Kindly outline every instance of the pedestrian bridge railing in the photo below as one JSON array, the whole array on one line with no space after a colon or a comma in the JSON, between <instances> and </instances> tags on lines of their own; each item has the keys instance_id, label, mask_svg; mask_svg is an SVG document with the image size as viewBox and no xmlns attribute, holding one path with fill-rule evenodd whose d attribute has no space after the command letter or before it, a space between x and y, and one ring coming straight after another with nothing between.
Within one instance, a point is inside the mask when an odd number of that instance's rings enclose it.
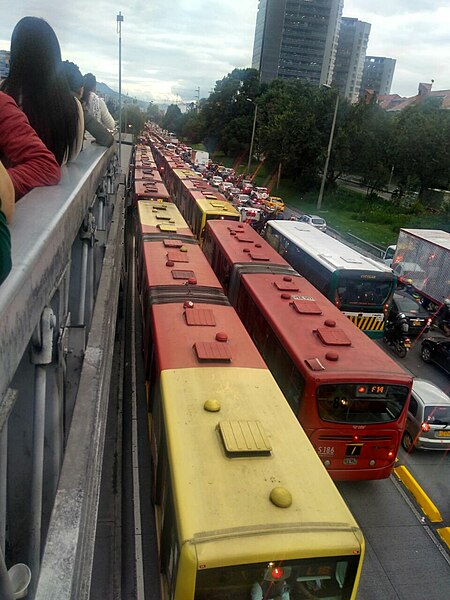
<instances>
[{"instance_id":1,"label":"pedestrian bridge railing","mask_svg":"<svg viewBox=\"0 0 450 600\"><path fill-rule=\"evenodd\" d=\"M7 569L22 563L22 574L31 573L27 599L88 599L93 555L117 309L122 266L124 202L115 147L107 149L92 145L82 152L75 162L63 168L62 182L56 186L35 189L18 202L11 226L13 269L0 288L0 596L7 599L19 597Z\"/></svg>"}]
</instances>

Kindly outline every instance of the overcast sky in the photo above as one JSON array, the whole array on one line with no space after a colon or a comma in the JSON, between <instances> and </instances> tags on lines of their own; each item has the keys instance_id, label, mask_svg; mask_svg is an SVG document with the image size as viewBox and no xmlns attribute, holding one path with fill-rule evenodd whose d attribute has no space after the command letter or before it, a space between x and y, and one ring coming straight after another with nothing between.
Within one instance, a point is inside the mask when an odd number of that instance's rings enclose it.
<instances>
[{"instance_id":1,"label":"overcast sky","mask_svg":"<svg viewBox=\"0 0 450 600\"><path fill-rule=\"evenodd\" d=\"M26 15L40 16L46 19L54 29L60 42L63 58L77 63L83 73L93 72L99 79L118 91L118 41L116 17L120 10L124 16L122 27L122 93L161 103L186 102L209 95L215 84L235 68L250 66L258 0L128 0L124 2L113 0L0 0L0 49L8 49L12 30L19 19ZM395 58L397 63L391 92L406 96L416 95L419 81L428 82L434 79L433 89L450 89L450 0L345 0L343 14L372 24L367 54Z\"/></svg>"}]
</instances>

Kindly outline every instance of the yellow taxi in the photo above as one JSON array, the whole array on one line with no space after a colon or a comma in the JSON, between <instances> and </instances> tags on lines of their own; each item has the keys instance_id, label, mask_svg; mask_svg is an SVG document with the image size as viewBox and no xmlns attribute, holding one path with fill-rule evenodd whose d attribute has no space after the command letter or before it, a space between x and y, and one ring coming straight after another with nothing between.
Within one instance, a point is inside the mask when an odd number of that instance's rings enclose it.
<instances>
[{"instance_id":1,"label":"yellow taxi","mask_svg":"<svg viewBox=\"0 0 450 600\"><path fill-rule=\"evenodd\" d=\"M264 205L268 211L282 212L285 210L285 206L283 201L282 198L274 196L270 196L264 200Z\"/></svg>"}]
</instances>

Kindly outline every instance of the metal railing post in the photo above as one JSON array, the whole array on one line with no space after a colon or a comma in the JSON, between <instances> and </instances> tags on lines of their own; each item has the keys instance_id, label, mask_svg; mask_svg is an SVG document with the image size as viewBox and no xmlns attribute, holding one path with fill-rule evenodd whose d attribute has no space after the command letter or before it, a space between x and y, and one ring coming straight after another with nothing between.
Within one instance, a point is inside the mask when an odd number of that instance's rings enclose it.
<instances>
[{"instance_id":1,"label":"metal railing post","mask_svg":"<svg viewBox=\"0 0 450 600\"><path fill-rule=\"evenodd\" d=\"M45 307L42 313L41 319L33 335L32 340L31 362L36 365L35 372L35 398L33 416L32 469L31 482L31 523L30 532L29 563L32 574L32 589L34 590L38 577L40 564L42 509L43 475L45 429L46 395L46 366L52 362L53 332L56 322L55 316L51 308Z\"/></svg>"}]
</instances>

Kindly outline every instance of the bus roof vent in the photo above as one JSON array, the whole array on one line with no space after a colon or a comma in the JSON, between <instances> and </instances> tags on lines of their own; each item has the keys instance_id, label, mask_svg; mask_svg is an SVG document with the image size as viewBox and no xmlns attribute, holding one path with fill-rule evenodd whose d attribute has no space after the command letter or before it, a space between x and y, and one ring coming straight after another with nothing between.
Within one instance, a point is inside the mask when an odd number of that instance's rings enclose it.
<instances>
[{"instance_id":1,"label":"bus roof vent","mask_svg":"<svg viewBox=\"0 0 450 600\"><path fill-rule=\"evenodd\" d=\"M252 259L256 261L268 261L271 259L265 254L256 252L252 252L251 249L249 254ZM299 289L297 288L299 287L295 287L295 290Z\"/></svg>"},{"instance_id":2,"label":"bus roof vent","mask_svg":"<svg viewBox=\"0 0 450 600\"><path fill-rule=\"evenodd\" d=\"M200 326L216 326L216 321L212 309L192 308L184 312L187 325Z\"/></svg>"},{"instance_id":3,"label":"bus roof vent","mask_svg":"<svg viewBox=\"0 0 450 600\"><path fill-rule=\"evenodd\" d=\"M264 431L260 421L223 421L218 423L218 430L219 430L226 454L229 458L252 457L262 457L271 455L272 447Z\"/></svg>"},{"instance_id":4,"label":"bus roof vent","mask_svg":"<svg viewBox=\"0 0 450 600\"><path fill-rule=\"evenodd\" d=\"M253 244L254 242L251 238L247 237L244 235L239 235L240 232L238 230L238 234L236 239L240 242L244 243L248 243Z\"/></svg>"},{"instance_id":5,"label":"bus roof vent","mask_svg":"<svg viewBox=\"0 0 450 600\"><path fill-rule=\"evenodd\" d=\"M211 201L211 206L214 208L224 208L225 206L224 202L220 201L219 200L218 202L216 198L215 200L217 201L212 202Z\"/></svg>"},{"instance_id":6,"label":"bus roof vent","mask_svg":"<svg viewBox=\"0 0 450 600\"><path fill-rule=\"evenodd\" d=\"M344 263L357 264L362 264L363 261L360 259L356 257L342 257L342 256L340 257Z\"/></svg>"},{"instance_id":7,"label":"bus roof vent","mask_svg":"<svg viewBox=\"0 0 450 600\"><path fill-rule=\"evenodd\" d=\"M178 280L188 280L192 278L195 278L195 274L194 271L188 270L178 270L174 269L171 271L172 277L173 279Z\"/></svg>"},{"instance_id":8,"label":"bus roof vent","mask_svg":"<svg viewBox=\"0 0 450 600\"><path fill-rule=\"evenodd\" d=\"M276 288L280 291L299 291L298 284L294 282L289 282L282 279L280 279L273 282Z\"/></svg>"},{"instance_id":9,"label":"bus roof vent","mask_svg":"<svg viewBox=\"0 0 450 600\"><path fill-rule=\"evenodd\" d=\"M193 345L199 361L208 362L231 362L231 354L229 348L225 343L216 341L217 342L197 342Z\"/></svg>"},{"instance_id":10,"label":"bus roof vent","mask_svg":"<svg viewBox=\"0 0 450 600\"><path fill-rule=\"evenodd\" d=\"M167 232L175 232L177 231L177 227L174 225L172 225L165 223L161 224L159 224L157 225L160 231Z\"/></svg>"},{"instance_id":11,"label":"bus roof vent","mask_svg":"<svg viewBox=\"0 0 450 600\"><path fill-rule=\"evenodd\" d=\"M171 215L167 214L158 214L154 217L158 220L162 220L169 221L172 219Z\"/></svg>"},{"instance_id":12,"label":"bus roof vent","mask_svg":"<svg viewBox=\"0 0 450 600\"><path fill-rule=\"evenodd\" d=\"M179 248L183 246L183 242L181 240L169 239L165 239L164 238L163 243L165 247L175 248Z\"/></svg>"},{"instance_id":13,"label":"bus roof vent","mask_svg":"<svg viewBox=\"0 0 450 600\"><path fill-rule=\"evenodd\" d=\"M324 344L328 345L341 346L351 346L351 341L342 329L325 327L326 328L317 328L316 332L318 336Z\"/></svg>"},{"instance_id":14,"label":"bus roof vent","mask_svg":"<svg viewBox=\"0 0 450 600\"><path fill-rule=\"evenodd\" d=\"M160 203L152 205L152 212L166 212L167 210L167 206L162 204L163 203Z\"/></svg>"},{"instance_id":15,"label":"bus roof vent","mask_svg":"<svg viewBox=\"0 0 450 600\"><path fill-rule=\"evenodd\" d=\"M325 370L325 368L318 358L311 358L309 359L305 359L305 362L309 367L312 371L321 371Z\"/></svg>"},{"instance_id":16,"label":"bus roof vent","mask_svg":"<svg viewBox=\"0 0 450 600\"><path fill-rule=\"evenodd\" d=\"M294 296L292 302L293 305L296 311L301 314L321 314L322 310L317 303L312 297L306 296Z\"/></svg>"},{"instance_id":17,"label":"bus roof vent","mask_svg":"<svg viewBox=\"0 0 450 600\"><path fill-rule=\"evenodd\" d=\"M168 251L167 256L168 260L174 262L183 262L187 263L189 262L189 258L187 252L183 252L184 251L178 250Z\"/></svg>"}]
</instances>

